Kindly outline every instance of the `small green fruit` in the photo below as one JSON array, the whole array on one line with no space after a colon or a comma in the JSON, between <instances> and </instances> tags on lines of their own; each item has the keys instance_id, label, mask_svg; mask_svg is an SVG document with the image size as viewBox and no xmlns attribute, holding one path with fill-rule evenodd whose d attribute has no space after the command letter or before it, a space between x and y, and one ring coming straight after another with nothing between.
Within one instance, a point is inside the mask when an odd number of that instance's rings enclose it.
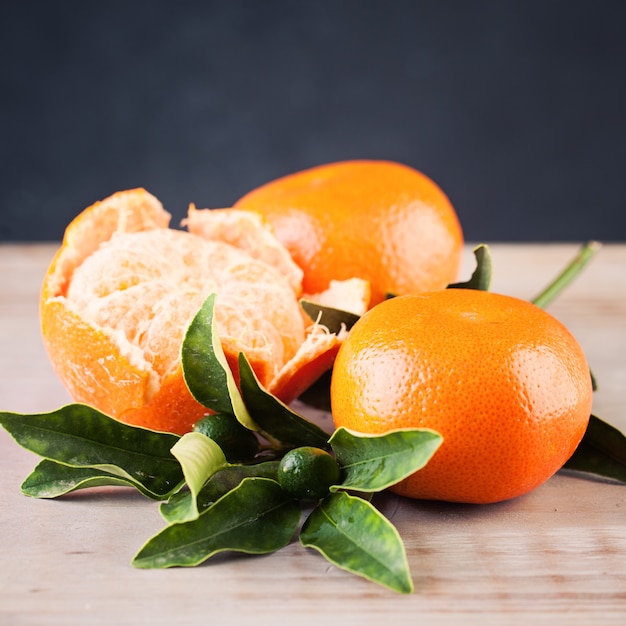
<instances>
[{"instance_id":1,"label":"small green fruit","mask_svg":"<svg viewBox=\"0 0 626 626\"><path fill-rule=\"evenodd\" d=\"M329 487L340 483L341 471L337 462L330 454L323 450L315 447L306 446L293 449L286 453L279 463L278 472L278 481L282 488L292 497L304 500L316 500L325 497L329 492Z\"/></svg>"},{"instance_id":2,"label":"small green fruit","mask_svg":"<svg viewBox=\"0 0 626 626\"><path fill-rule=\"evenodd\" d=\"M246 428L232 415L225 413L216 414L208 415L201 419L194 425L193 430L209 437L218 444L229 462L238 462L251 460L259 450L259 441L253 431Z\"/></svg>"}]
</instances>

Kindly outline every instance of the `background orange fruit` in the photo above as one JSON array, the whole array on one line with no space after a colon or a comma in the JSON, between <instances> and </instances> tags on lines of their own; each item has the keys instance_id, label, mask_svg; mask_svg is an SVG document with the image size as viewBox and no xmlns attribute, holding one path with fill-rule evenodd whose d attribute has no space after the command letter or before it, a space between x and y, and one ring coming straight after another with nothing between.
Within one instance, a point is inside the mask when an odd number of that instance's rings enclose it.
<instances>
[{"instance_id":1,"label":"background orange fruit","mask_svg":"<svg viewBox=\"0 0 626 626\"><path fill-rule=\"evenodd\" d=\"M438 431L445 440L427 466L392 488L396 493L416 498L476 503L496 502L524 494L544 482L557 471L573 453L583 435L590 416L592 396L590 372L581 347L565 327L548 313L525 301L503 295L463 289L449 290L395 298L378 305L358 321L339 351L332 374L331 399L334 424L365 433L380 433L401 427L426 427Z\"/></svg>"},{"instance_id":2,"label":"background orange fruit","mask_svg":"<svg viewBox=\"0 0 626 626\"><path fill-rule=\"evenodd\" d=\"M233 206L261 213L270 223L278 239L287 247L295 261L304 271L303 289L306 293L313 294L327 289L331 279L365 278L371 282L372 305L382 301L387 293L402 294L439 289L456 280L461 259L463 236L455 210L442 190L427 176L405 165L386 161L346 161L319 166L272 181L246 194Z\"/></svg>"},{"instance_id":3,"label":"background orange fruit","mask_svg":"<svg viewBox=\"0 0 626 626\"><path fill-rule=\"evenodd\" d=\"M194 423L208 411L192 398L184 383L180 362L180 348L186 328L208 294L217 293L215 314L217 330L227 358L237 378L237 356L244 351L261 383L285 401L290 401L332 364L340 339L304 317L299 301L302 273L265 224L249 212L229 210L203 211L191 209L188 220L189 232L168 228L170 217L156 198L141 188L118 193L84 210L66 229L64 240L49 268L43 283L40 312L43 341L55 370L75 401L86 403L125 422L154 429L183 433L192 429Z\"/></svg>"}]
</instances>

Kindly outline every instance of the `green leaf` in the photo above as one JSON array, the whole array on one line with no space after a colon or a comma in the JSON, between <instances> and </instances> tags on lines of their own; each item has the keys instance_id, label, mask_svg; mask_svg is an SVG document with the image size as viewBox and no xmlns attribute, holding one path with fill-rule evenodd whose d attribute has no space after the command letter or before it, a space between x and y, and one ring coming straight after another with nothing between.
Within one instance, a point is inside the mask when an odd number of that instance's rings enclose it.
<instances>
[{"instance_id":1,"label":"green leaf","mask_svg":"<svg viewBox=\"0 0 626 626\"><path fill-rule=\"evenodd\" d=\"M138 483L114 475L96 468L80 468L64 465L44 458L35 468L22 484L22 491L25 495L37 498L55 498L77 490L103 486L133 486L149 497L154 499L155 495L145 491Z\"/></svg>"},{"instance_id":2,"label":"green leaf","mask_svg":"<svg viewBox=\"0 0 626 626\"><path fill-rule=\"evenodd\" d=\"M226 494L193 521L169 526L149 540L134 558L133 565L139 568L163 568L179 566L196 566L217 553L225 551L234 551L255 554L271 553L287 545L297 530L301 512L298 503L287 496L275 481L264 478L245 478L240 485Z\"/></svg>"},{"instance_id":3,"label":"green leaf","mask_svg":"<svg viewBox=\"0 0 626 626\"><path fill-rule=\"evenodd\" d=\"M234 414L241 423L251 430L258 430L247 411L227 361L215 327L214 314L216 295L210 294L187 328L181 347L181 361L184 380L192 396L202 405L216 412Z\"/></svg>"},{"instance_id":4,"label":"green leaf","mask_svg":"<svg viewBox=\"0 0 626 626\"><path fill-rule=\"evenodd\" d=\"M581 442L571 458L566 462L564 469L592 474L600 477L612 479L626 484L626 437L617 429L592 414L585 434Z\"/></svg>"},{"instance_id":5,"label":"green leaf","mask_svg":"<svg viewBox=\"0 0 626 626\"><path fill-rule=\"evenodd\" d=\"M596 241L590 241L585 244L565 268L541 293L530 301L538 307L544 308L554 300L580 273L600 248L601 244Z\"/></svg>"},{"instance_id":6,"label":"green leaf","mask_svg":"<svg viewBox=\"0 0 626 626\"><path fill-rule=\"evenodd\" d=\"M489 247L485 244L481 244L473 250L477 265L476 268L468 281L449 284L447 288L461 288L488 291L491 285L493 265Z\"/></svg>"},{"instance_id":7,"label":"green leaf","mask_svg":"<svg viewBox=\"0 0 626 626\"><path fill-rule=\"evenodd\" d=\"M226 459L219 445L207 436L197 432L192 432L184 434L170 451L176 457L181 465L190 496L187 500L187 511L179 511L179 515L182 515L182 520L189 520L196 519L199 514L197 503L197 495L209 477L227 464Z\"/></svg>"},{"instance_id":8,"label":"green leaf","mask_svg":"<svg viewBox=\"0 0 626 626\"><path fill-rule=\"evenodd\" d=\"M296 447L308 445L328 449L328 442L329 434L311 422L293 411L277 398L268 392L262 387L244 354L240 352L239 359L239 367L241 391L246 405L249 409L255 422L266 437L271 440L276 440L283 444Z\"/></svg>"},{"instance_id":9,"label":"green leaf","mask_svg":"<svg viewBox=\"0 0 626 626\"><path fill-rule=\"evenodd\" d=\"M94 468L128 481L145 493L159 499L164 499L180 488L183 478L183 474L179 464L170 451L179 438L174 434L153 431L124 424L87 405L71 404L50 413L26 415L0 412L0 423L22 447L46 459L74 467Z\"/></svg>"},{"instance_id":10,"label":"green leaf","mask_svg":"<svg viewBox=\"0 0 626 626\"><path fill-rule=\"evenodd\" d=\"M312 321L321 323L332 333L339 333L344 328L348 331L358 321L359 316L353 313L330 307L320 305L310 301L302 299L300 303L305 312Z\"/></svg>"},{"instance_id":11,"label":"green leaf","mask_svg":"<svg viewBox=\"0 0 626 626\"><path fill-rule=\"evenodd\" d=\"M197 509L201 513L220 498L240 484L247 477L261 477L276 480L279 461L275 460L249 465L229 465L220 469L209 478L195 498ZM192 497L191 491L184 490L172 495L169 500L160 505L160 513L167 522L171 523L185 521Z\"/></svg>"},{"instance_id":12,"label":"green leaf","mask_svg":"<svg viewBox=\"0 0 626 626\"><path fill-rule=\"evenodd\" d=\"M406 555L402 541L396 529L373 505L358 497L350 496L342 491L329 496L313 511L305 522L300 535L300 541L303 546L316 549L330 562L341 568L401 593L410 593L414 590Z\"/></svg>"},{"instance_id":13,"label":"green leaf","mask_svg":"<svg viewBox=\"0 0 626 626\"><path fill-rule=\"evenodd\" d=\"M341 427L330 438L330 444L342 469L344 477L341 485L331 486L331 491L342 489L366 492L375 492L380 491L396 483L424 467L442 443L443 437L430 429L398 429L382 435L367 435L356 433Z\"/></svg>"}]
</instances>

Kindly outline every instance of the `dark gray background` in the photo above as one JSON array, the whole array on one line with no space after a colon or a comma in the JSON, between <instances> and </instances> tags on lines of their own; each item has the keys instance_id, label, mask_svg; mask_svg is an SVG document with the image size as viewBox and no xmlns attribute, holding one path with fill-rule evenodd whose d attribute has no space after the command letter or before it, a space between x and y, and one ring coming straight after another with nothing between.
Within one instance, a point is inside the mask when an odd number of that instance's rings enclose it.
<instances>
[{"instance_id":1,"label":"dark gray background","mask_svg":"<svg viewBox=\"0 0 626 626\"><path fill-rule=\"evenodd\" d=\"M120 189L143 186L159 197L178 224L190 201L201 207L228 206L248 190L275 177L321 163L354 158L392 159L409 164L431 176L451 197L470 241L626 239L624 188L626 166L626 2L558 0L414 1L407 0L247 1L12 1L0 4L1 137L0 142L0 240L59 240L67 223L85 206Z\"/></svg>"}]
</instances>

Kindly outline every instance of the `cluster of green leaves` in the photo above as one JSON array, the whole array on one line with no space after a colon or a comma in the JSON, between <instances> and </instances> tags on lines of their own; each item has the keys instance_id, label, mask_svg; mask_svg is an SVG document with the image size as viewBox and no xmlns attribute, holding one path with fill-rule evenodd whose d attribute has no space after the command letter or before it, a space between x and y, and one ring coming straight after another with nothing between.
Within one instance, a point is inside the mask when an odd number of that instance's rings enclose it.
<instances>
[{"instance_id":1,"label":"cluster of green leaves","mask_svg":"<svg viewBox=\"0 0 626 626\"><path fill-rule=\"evenodd\" d=\"M145 496L161 502L160 512L167 525L141 548L132 561L138 568L161 568L198 565L221 551L234 551L256 554L275 552L291 542L298 532L301 545L317 550L333 564L401 593L411 593L413 586L404 546L396 528L372 505L371 496L423 468L442 442L441 435L426 429L402 429L379 436L361 436L340 427L332 436L281 402L261 386L244 354L239 355L240 385L236 384L215 331L214 316L215 296L211 294L190 324L183 342L181 355L185 380L192 395L209 410L255 433L261 445L238 463L229 462L218 442L199 431L180 436L126 425L84 404L71 404L51 413L30 415L0 412L0 422L19 444L44 458L22 484L23 493L37 498L54 498L76 490L107 485L123 485L135 488ZM287 451L306 447L322 448L332 454L340 468L340 480L330 486L327 495L313 502L294 498L282 488L277 475L280 460Z\"/></svg>"}]
</instances>

